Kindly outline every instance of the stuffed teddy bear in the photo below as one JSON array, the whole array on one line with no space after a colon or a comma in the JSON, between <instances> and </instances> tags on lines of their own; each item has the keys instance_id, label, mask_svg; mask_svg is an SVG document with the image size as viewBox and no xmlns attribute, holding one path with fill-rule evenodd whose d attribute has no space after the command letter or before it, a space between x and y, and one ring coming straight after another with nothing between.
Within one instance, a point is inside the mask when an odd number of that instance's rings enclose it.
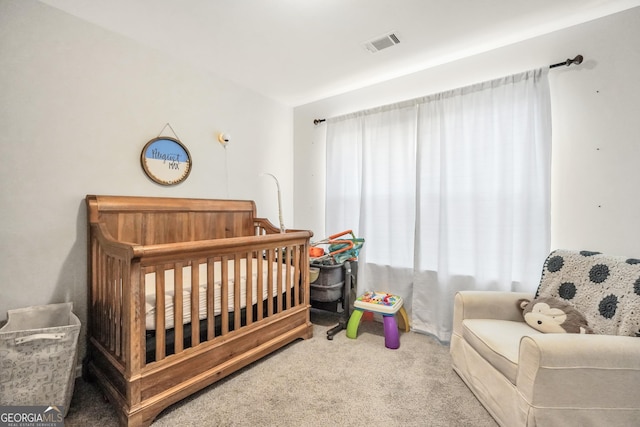
<instances>
[{"instance_id":1,"label":"stuffed teddy bear","mask_svg":"<svg viewBox=\"0 0 640 427\"><path fill-rule=\"evenodd\" d=\"M593 334L593 330L588 326L588 322L582 314L571 305L556 298L548 297L541 297L533 300L523 299L518 300L517 304L519 308L523 310L523 316L525 321L528 325L541 332L548 333L570 333Z\"/></svg>"}]
</instances>

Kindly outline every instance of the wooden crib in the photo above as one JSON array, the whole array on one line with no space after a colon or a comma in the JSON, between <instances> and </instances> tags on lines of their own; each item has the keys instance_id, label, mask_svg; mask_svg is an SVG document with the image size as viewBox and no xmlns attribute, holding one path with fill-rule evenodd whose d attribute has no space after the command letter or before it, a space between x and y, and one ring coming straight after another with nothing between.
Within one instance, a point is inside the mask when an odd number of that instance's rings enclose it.
<instances>
[{"instance_id":1,"label":"wooden crib","mask_svg":"<svg viewBox=\"0 0 640 427\"><path fill-rule=\"evenodd\" d=\"M122 425L147 426L166 407L244 367L296 339L311 337L309 285L309 242L312 232L289 230L284 234L267 220L256 217L255 203L245 201L88 195L86 199L88 223L88 261L89 303L88 343L85 371L88 376L96 379L108 398L116 407Z\"/></svg>"}]
</instances>

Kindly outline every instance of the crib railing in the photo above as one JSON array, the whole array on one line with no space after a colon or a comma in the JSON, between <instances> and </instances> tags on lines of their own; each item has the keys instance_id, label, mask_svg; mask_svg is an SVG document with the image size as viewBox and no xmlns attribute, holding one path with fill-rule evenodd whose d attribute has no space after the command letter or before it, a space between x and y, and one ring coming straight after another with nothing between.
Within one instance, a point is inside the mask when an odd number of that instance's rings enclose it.
<instances>
[{"instance_id":1,"label":"crib railing","mask_svg":"<svg viewBox=\"0 0 640 427\"><path fill-rule=\"evenodd\" d=\"M127 328L131 323L132 295L130 291L131 276L136 274L132 269L131 260L133 256L133 251L131 245L123 245L106 238L103 229L98 225L92 227L90 242L91 248L89 252L91 257L88 261L90 265L90 297L89 338L94 341L94 345L99 345L123 366L124 362L131 351L128 338L130 333Z\"/></svg>"},{"instance_id":2,"label":"crib railing","mask_svg":"<svg viewBox=\"0 0 640 427\"><path fill-rule=\"evenodd\" d=\"M91 242L91 303L90 336L96 346L109 354L127 372L136 372L148 364L164 360L168 357L196 347L203 342L211 342L225 337L266 318L286 315L286 311L309 306L308 264L306 255L308 248L309 233L293 231L281 234L278 229L256 219L254 236L144 246L113 241L101 224L93 226ZM155 279L155 329L150 333L146 327L145 279L150 273ZM173 306L173 325L167 325L167 306ZM241 277L246 280L246 297L242 298ZM173 294L166 296L168 278L172 282ZM190 304L185 307L185 289L189 295ZM182 323L186 309L190 323ZM236 278L231 283L234 288L229 288L229 276ZM200 305L202 291L205 304ZM151 348L147 348L148 342L153 343ZM216 292L220 300L216 304ZM172 304L167 305L167 297Z\"/></svg>"}]
</instances>

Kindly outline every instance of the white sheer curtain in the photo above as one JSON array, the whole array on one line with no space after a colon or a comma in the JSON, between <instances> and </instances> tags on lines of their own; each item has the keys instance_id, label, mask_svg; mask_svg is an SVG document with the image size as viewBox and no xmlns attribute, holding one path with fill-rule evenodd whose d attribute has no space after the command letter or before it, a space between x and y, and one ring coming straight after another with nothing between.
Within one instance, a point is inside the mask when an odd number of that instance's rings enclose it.
<instances>
[{"instance_id":1,"label":"white sheer curtain","mask_svg":"<svg viewBox=\"0 0 640 427\"><path fill-rule=\"evenodd\" d=\"M327 120L327 160L326 229L328 233L351 229L366 241L360 259L358 290L384 290L403 296L414 330L430 333L447 342L451 333L453 298L456 291L466 289L520 291L535 291L544 259L550 248L550 186L551 118L547 69L539 69L410 101Z\"/></svg>"}]
</instances>

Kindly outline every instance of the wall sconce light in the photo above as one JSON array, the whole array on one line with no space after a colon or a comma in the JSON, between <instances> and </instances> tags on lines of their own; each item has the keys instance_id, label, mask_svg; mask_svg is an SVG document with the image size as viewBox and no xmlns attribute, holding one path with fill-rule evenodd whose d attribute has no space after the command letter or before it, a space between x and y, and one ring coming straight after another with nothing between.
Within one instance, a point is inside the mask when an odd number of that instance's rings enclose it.
<instances>
[{"instance_id":1,"label":"wall sconce light","mask_svg":"<svg viewBox=\"0 0 640 427\"><path fill-rule=\"evenodd\" d=\"M225 133L220 133L218 136L218 140L222 146L226 148L226 145L230 142L231 138L231 137L229 134Z\"/></svg>"}]
</instances>

